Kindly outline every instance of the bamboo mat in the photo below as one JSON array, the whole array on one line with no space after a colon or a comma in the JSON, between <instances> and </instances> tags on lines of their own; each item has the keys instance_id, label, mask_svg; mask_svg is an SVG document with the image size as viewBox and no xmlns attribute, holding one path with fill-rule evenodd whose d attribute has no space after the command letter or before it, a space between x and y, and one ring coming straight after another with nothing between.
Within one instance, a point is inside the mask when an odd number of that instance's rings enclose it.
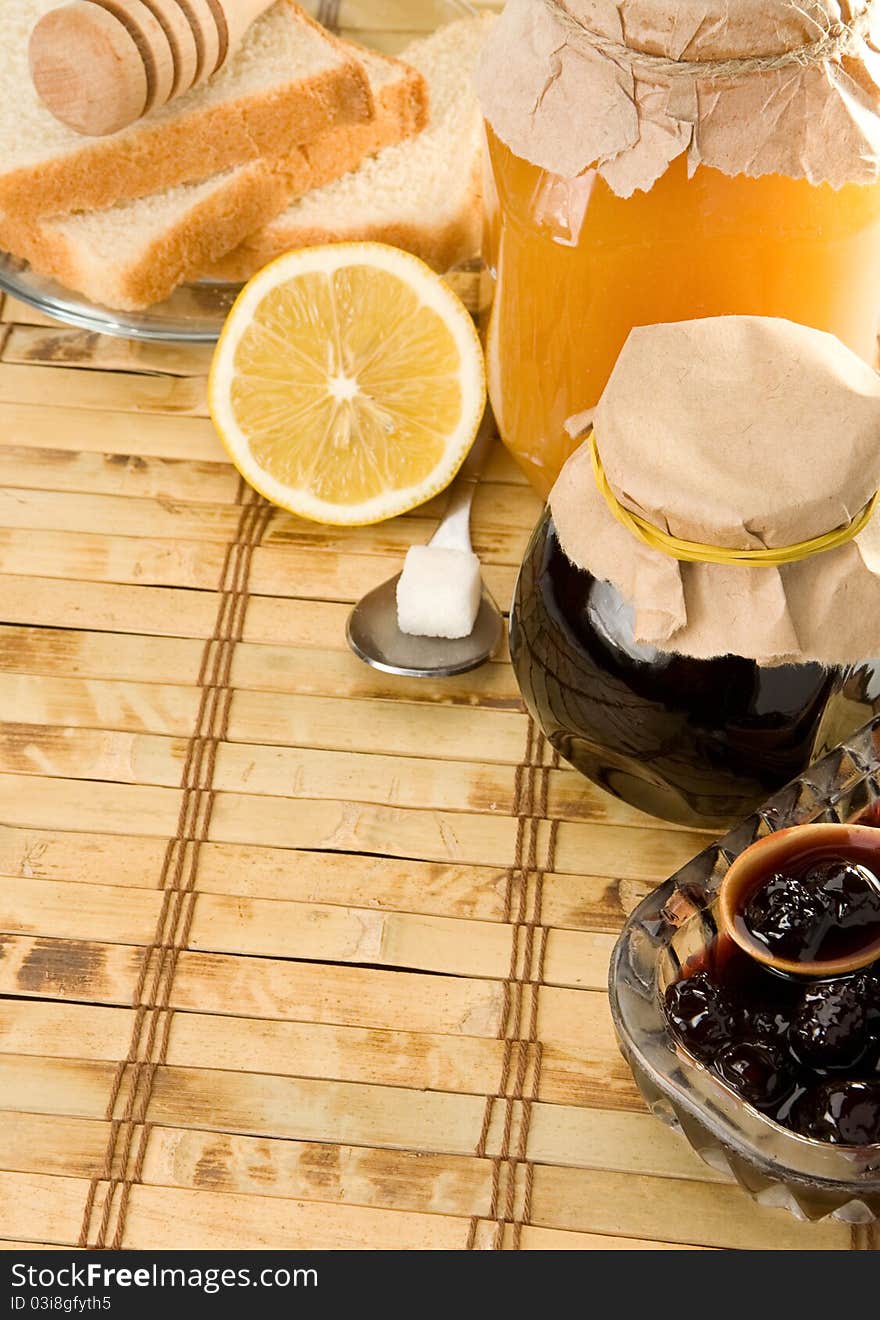
<instances>
[{"instance_id":1,"label":"bamboo mat","mask_svg":"<svg viewBox=\"0 0 880 1320\"><path fill-rule=\"evenodd\" d=\"M441 502L377 528L341 532L303 523L250 498L225 460L204 413L206 350L119 342L51 325L7 299L0 338L0 1035L0 1237L6 1245L433 1248L850 1247L848 1227L806 1224L751 1202L645 1111L613 1040L603 985L614 935L637 898L705 844L702 835L660 826L618 804L557 763L525 715L505 655L471 676L434 683L385 678L347 653L342 628L351 602L396 570L406 546L431 535ZM475 539L492 592L506 602L539 504L499 446L476 502Z\"/></svg>"}]
</instances>

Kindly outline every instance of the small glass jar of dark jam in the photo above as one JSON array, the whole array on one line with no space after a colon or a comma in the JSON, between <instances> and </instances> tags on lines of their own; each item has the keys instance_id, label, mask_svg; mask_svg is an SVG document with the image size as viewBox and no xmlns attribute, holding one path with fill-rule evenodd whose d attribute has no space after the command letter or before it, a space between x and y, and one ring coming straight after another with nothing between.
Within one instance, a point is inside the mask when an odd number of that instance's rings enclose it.
<instances>
[{"instance_id":1,"label":"small glass jar of dark jam","mask_svg":"<svg viewBox=\"0 0 880 1320\"><path fill-rule=\"evenodd\" d=\"M609 979L610 1007L618 1041L644 1099L657 1117L680 1130L712 1168L732 1174L744 1189L765 1205L788 1208L801 1219L834 1219L858 1226L880 1218L880 960L874 957L880 908L876 882L880 875L880 829L875 844L867 837L880 822L880 719L876 718L648 895L628 918L612 955ZM742 913L750 934L773 955L774 968L764 965L732 938L730 913ZM859 953L850 969L824 967L822 976L805 970L809 961ZM781 974L776 965L780 956L800 963L798 974ZM843 943L827 938L839 924Z\"/></svg>"},{"instance_id":2,"label":"small glass jar of dark jam","mask_svg":"<svg viewBox=\"0 0 880 1320\"><path fill-rule=\"evenodd\" d=\"M515 671L525 702L555 749L582 773L620 799L655 816L697 827L724 827L749 814L756 804L805 770L807 766L865 722L880 705L880 661L833 667L810 662L767 667L733 654L704 661L639 645L633 637L633 610L614 587L577 568L562 551L549 511L534 532L517 583L510 621L510 646Z\"/></svg>"}]
</instances>

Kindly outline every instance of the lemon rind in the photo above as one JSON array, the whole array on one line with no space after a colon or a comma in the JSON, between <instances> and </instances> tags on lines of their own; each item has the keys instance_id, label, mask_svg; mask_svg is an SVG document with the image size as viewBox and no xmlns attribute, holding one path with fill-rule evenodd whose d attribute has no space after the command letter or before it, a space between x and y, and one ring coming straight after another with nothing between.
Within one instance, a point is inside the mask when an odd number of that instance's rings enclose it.
<instances>
[{"instance_id":1,"label":"lemon rind","mask_svg":"<svg viewBox=\"0 0 880 1320\"><path fill-rule=\"evenodd\" d=\"M217 432L232 462L247 482L270 502L304 519L339 526L368 526L408 512L433 498L451 483L470 449L481 421L486 401L486 373L481 344L471 316L443 279L417 257L385 244L360 242L299 249L278 258L262 270L238 295L223 330L210 369L208 388L209 407ZM424 482L400 488L351 506L318 499L307 489L293 487L277 480L253 459L248 439L234 418L228 390L218 385L221 375L228 383L234 376L235 351L262 299L285 278L313 272L332 273L344 266L357 264L360 256L363 264L400 276L407 268L415 277L407 281L422 303L437 312L452 333L459 355L464 409L461 421L447 439L444 459Z\"/></svg>"}]
</instances>

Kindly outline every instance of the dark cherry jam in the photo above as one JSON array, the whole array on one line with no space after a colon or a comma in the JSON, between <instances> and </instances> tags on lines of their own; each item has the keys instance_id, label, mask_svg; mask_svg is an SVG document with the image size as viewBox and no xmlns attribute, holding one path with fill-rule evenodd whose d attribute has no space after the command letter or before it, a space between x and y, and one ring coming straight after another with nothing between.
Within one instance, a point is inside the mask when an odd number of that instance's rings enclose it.
<instances>
[{"instance_id":1,"label":"dark cherry jam","mask_svg":"<svg viewBox=\"0 0 880 1320\"><path fill-rule=\"evenodd\" d=\"M836 1144L880 1144L880 959L850 975L829 977L785 976L757 961L722 932L705 952L686 965L682 978L668 986L664 1000L667 1022L682 1045L746 1102L801 1135ZM753 889L746 892L741 910L751 938L787 961L811 961L852 951L854 942L868 955L880 933L880 890L875 872L880 850L867 843L848 843L845 856L829 847L805 846L794 841L790 855L775 860L776 871L756 875Z\"/></svg>"},{"instance_id":2,"label":"dark cherry jam","mask_svg":"<svg viewBox=\"0 0 880 1320\"><path fill-rule=\"evenodd\" d=\"M871 662L855 667L828 668L815 664L764 667L735 655L706 661L664 653L634 642L631 609L613 587L572 566L559 545L549 513L535 531L520 574L511 615L511 655L524 699L553 746L580 771L618 797L654 815L685 824L722 828L739 820L868 719L880 694L880 667Z\"/></svg>"},{"instance_id":3,"label":"dark cherry jam","mask_svg":"<svg viewBox=\"0 0 880 1320\"><path fill-rule=\"evenodd\" d=\"M873 948L880 942L880 880L877 875L878 851L851 845L849 855L843 859L835 848L813 848L787 857L784 868L763 876L759 875L736 923L748 940L768 950L774 957L793 963L811 963L845 958Z\"/></svg>"},{"instance_id":4,"label":"dark cherry jam","mask_svg":"<svg viewBox=\"0 0 880 1320\"><path fill-rule=\"evenodd\" d=\"M719 938L696 967L666 990L665 1012L673 1033L690 1054L704 1064L746 1102L800 1135L840 1144L870 1144L880 1142L880 963L850 976L820 981L786 979L756 963L730 941Z\"/></svg>"}]
</instances>

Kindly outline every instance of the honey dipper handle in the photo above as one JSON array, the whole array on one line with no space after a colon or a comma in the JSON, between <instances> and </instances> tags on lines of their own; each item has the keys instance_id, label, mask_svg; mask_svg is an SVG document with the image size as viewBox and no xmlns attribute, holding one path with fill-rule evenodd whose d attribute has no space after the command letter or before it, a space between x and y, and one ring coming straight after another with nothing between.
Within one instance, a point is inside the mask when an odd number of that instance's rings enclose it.
<instances>
[{"instance_id":1,"label":"honey dipper handle","mask_svg":"<svg viewBox=\"0 0 880 1320\"><path fill-rule=\"evenodd\" d=\"M101 136L120 130L214 74L235 51L254 20L270 7L274 0L78 0L47 12L32 30L29 52L32 78L39 97L56 118L84 135Z\"/></svg>"}]
</instances>

